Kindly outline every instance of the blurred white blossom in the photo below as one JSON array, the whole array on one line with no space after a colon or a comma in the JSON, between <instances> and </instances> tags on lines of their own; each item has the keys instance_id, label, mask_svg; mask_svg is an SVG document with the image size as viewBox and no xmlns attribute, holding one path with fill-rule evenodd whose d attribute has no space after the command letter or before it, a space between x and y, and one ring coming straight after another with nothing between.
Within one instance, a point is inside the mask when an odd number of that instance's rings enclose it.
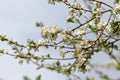
<instances>
[{"instance_id":1,"label":"blurred white blossom","mask_svg":"<svg viewBox=\"0 0 120 80\"><path fill-rule=\"evenodd\" d=\"M46 26L41 27L41 34L43 38L47 38L53 40L55 40L57 38L57 34L59 30L58 26L56 25L52 25L54 26L50 27L46 25Z\"/></svg>"},{"instance_id":2,"label":"blurred white blossom","mask_svg":"<svg viewBox=\"0 0 120 80\"><path fill-rule=\"evenodd\" d=\"M116 3L113 8L113 12L114 14L119 13L120 13L120 3Z\"/></svg>"},{"instance_id":3,"label":"blurred white blossom","mask_svg":"<svg viewBox=\"0 0 120 80\"><path fill-rule=\"evenodd\" d=\"M46 44L46 40L42 39L38 41L38 44L42 46L44 46Z\"/></svg>"},{"instance_id":4,"label":"blurred white blossom","mask_svg":"<svg viewBox=\"0 0 120 80\"><path fill-rule=\"evenodd\" d=\"M107 25L106 30L110 36L114 38L120 38L120 26L119 23L118 24L114 22L113 22L113 20L110 21L110 23ZM116 24L117 24L117 25ZM116 26L115 26L116 25Z\"/></svg>"}]
</instances>

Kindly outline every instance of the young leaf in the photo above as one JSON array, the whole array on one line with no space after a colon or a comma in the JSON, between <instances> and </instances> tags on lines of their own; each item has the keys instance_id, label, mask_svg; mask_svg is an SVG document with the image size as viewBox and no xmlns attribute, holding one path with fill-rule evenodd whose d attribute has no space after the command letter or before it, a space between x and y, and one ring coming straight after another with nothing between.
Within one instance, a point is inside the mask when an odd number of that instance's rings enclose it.
<instances>
[{"instance_id":1,"label":"young leaf","mask_svg":"<svg viewBox=\"0 0 120 80\"><path fill-rule=\"evenodd\" d=\"M35 80L41 80L41 75L38 75Z\"/></svg>"},{"instance_id":2,"label":"young leaf","mask_svg":"<svg viewBox=\"0 0 120 80\"><path fill-rule=\"evenodd\" d=\"M29 77L25 76L24 75L23 80L31 80Z\"/></svg>"}]
</instances>

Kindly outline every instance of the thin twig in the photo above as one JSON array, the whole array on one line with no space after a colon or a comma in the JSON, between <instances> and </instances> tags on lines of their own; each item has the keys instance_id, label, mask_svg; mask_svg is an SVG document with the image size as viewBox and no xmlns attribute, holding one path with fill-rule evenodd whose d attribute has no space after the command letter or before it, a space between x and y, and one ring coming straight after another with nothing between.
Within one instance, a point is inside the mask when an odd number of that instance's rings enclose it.
<instances>
[{"instance_id":1,"label":"thin twig","mask_svg":"<svg viewBox=\"0 0 120 80\"><path fill-rule=\"evenodd\" d=\"M80 26L76 27L70 31L74 31L82 26L83 26L95 19L95 18L96 17L92 18L84 23L79 25Z\"/></svg>"},{"instance_id":2,"label":"thin twig","mask_svg":"<svg viewBox=\"0 0 120 80\"><path fill-rule=\"evenodd\" d=\"M109 5L104 2L96 0L90 0L88 1L93 1L98 3L103 4L111 8L113 8L113 7Z\"/></svg>"}]
</instances>

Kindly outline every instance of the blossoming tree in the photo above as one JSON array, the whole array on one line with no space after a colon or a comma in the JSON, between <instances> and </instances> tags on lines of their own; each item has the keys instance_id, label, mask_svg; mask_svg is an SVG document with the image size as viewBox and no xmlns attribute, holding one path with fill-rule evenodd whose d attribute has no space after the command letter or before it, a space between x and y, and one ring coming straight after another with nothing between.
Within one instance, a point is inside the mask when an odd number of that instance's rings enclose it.
<instances>
[{"instance_id":1,"label":"blossoming tree","mask_svg":"<svg viewBox=\"0 0 120 80\"><path fill-rule=\"evenodd\" d=\"M69 15L66 19L67 23L71 23L71 27L64 27L63 29L57 25L49 26L41 22L36 22L36 26L40 28L41 38L40 40L36 41L29 39L26 42L26 44L21 44L18 42L14 40L9 38L5 35L0 35L0 39L2 42L6 42L12 47L13 53L10 53L9 50L5 49L0 49L1 56L2 55L7 55L17 58L15 59L19 59L19 63L23 63L24 61L31 62L35 65L37 65L37 69L45 68L51 70L52 70L65 75L71 80L75 79L76 80L81 80L82 77L79 75L75 75L77 71L77 73L81 72L86 73L84 72L89 72L94 69L94 72L99 75L101 79L108 80L113 80L113 78L102 73L102 71L97 70L96 67L98 67L105 68L103 67L118 69L116 70L120 70L120 18L120 0L114 0L113 5L109 5L109 3L105 3L104 1L100 0L48 0L49 4L58 5L55 3L64 3L60 5L66 5L68 9ZM100 52L107 54L114 61L112 62L108 62L105 64L95 64L90 61L91 60L91 56L93 56L96 54L100 54ZM42 54L43 55L39 55L39 52L41 47L46 49L50 49L51 47L58 52L59 56L55 56L51 53L50 53L46 55ZM86 80L94 80L94 77L92 78L87 77ZM40 80L40 77L37 77L36 80ZM120 78L118 79L115 80L120 80Z\"/></svg>"}]
</instances>

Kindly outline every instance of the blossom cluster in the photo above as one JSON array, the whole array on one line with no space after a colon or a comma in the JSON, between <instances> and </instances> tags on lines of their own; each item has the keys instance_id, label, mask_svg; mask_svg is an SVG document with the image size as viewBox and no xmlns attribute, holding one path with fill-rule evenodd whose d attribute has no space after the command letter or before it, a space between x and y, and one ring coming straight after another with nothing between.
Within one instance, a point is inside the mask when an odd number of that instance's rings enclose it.
<instances>
[{"instance_id":1,"label":"blossom cluster","mask_svg":"<svg viewBox=\"0 0 120 80\"><path fill-rule=\"evenodd\" d=\"M0 53L4 54L8 54L8 50L6 49L7 50L3 49L0 49Z\"/></svg>"},{"instance_id":2,"label":"blossom cluster","mask_svg":"<svg viewBox=\"0 0 120 80\"><path fill-rule=\"evenodd\" d=\"M114 3L113 12L115 14L120 13L120 2L115 4Z\"/></svg>"},{"instance_id":3,"label":"blossom cluster","mask_svg":"<svg viewBox=\"0 0 120 80\"><path fill-rule=\"evenodd\" d=\"M70 15L68 16L66 20L69 22L73 22L79 17L82 15L82 12L80 11L83 7L83 5L78 2L73 2L75 3L69 4L68 9ZM76 9L77 9L77 10L76 11Z\"/></svg>"},{"instance_id":4,"label":"blossom cluster","mask_svg":"<svg viewBox=\"0 0 120 80\"><path fill-rule=\"evenodd\" d=\"M59 29L57 25L53 25L52 27L45 26L41 27L41 34L44 39L46 38L52 40L56 40L57 36L58 33L60 29Z\"/></svg>"},{"instance_id":5,"label":"blossom cluster","mask_svg":"<svg viewBox=\"0 0 120 80\"><path fill-rule=\"evenodd\" d=\"M55 4L55 2L68 2L68 0L49 0L50 5L51 4Z\"/></svg>"},{"instance_id":6,"label":"blossom cluster","mask_svg":"<svg viewBox=\"0 0 120 80\"><path fill-rule=\"evenodd\" d=\"M106 28L107 31L110 36L114 38L118 38L119 40L120 36L120 23L118 22L114 22L112 19Z\"/></svg>"},{"instance_id":7,"label":"blossom cluster","mask_svg":"<svg viewBox=\"0 0 120 80\"><path fill-rule=\"evenodd\" d=\"M119 3L115 3L112 11L117 21L120 21L120 1Z\"/></svg>"}]
</instances>

